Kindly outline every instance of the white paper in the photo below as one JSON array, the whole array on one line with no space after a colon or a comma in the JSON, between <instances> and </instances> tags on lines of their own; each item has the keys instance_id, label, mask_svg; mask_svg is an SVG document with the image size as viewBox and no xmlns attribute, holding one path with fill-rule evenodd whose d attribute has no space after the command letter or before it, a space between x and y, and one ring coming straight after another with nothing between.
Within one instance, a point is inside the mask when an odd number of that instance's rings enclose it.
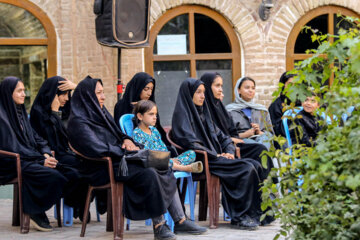
<instances>
[{"instance_id":1,"label":"white paper","mask_svg":"<svg viewBox=\"0 0 360 240\"><path fill-rule=\"evenodd\" d=\"M186 43L186 34L175 34L173 35L158 35L157 38L157 54L160 55L183 55L187 54Z\"/></svg>"}]
</instances>

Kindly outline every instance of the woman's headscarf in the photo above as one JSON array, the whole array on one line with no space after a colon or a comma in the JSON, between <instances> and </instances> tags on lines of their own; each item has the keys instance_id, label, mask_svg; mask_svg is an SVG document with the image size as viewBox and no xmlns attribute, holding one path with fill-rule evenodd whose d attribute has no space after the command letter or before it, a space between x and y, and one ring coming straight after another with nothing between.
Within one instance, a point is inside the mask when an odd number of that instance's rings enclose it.
<instances>
[{"instance_id":1,"label":"woman's headscarf","mask_svg":"<svg viewBox=\"0 0 360 240\"><path fill-rule=\"evenodd\" d=\"M203 146L210 150L212 155L216 156L216 154L222 152L221 144L218 142L211 116L206 101L204 101L204 105L199 108L193 102L193 96L198 87L202 84L205 84L201 81L196 79L188 78L181 84L172 119L172 136L175 142L187 149L195 149L197 148L196 144ZM200 110L203 117L199 114Z\"/></svg>"},{"instance_id":2,"label":"woman's headscarf","mask_svg":"<svg viewBox=\"0 0 360 240\"><path fill-rule=\"evenodd\" d=\"M150 100L156 103L155 98L155 92L156 82L154 78L148 74L144 72L140 72L135 74L126 87L125 93L122 99L118 101L116 105L115 104L114 115L115 122L120 128L119 121L120 117L125 114L133 113L133 107L132 102L137 102L141 100L140 97L141 93L148 83L153 82L154 86L152 93L149 99ZM168 141L166 137L166 133L162 126L161 126L159 113L157 115L157 121L155 126L160 133L162 141L168 146L172 145Z\"/></svg>"},{"instance_id":3,"label":"woman's headscarf","mask_svg":"<svg viewBox=\"0 0 360 240\"><path fill-rule=\"evenodd\" d=\"M206 73L199 79L204 82L206 90L205 93L206 98L205 99L206 101L213 121L222 132L229 136L238 136L236 128L234 123L232 119L229 115L222 102L214 97L211 87L214 81L217 77L221 77L222 76L218 73Z\"/></svg>"},{"instance_id":4,"label":"woman's headscarf","mask_svg":"<svg viewBox=\"0 0 360 240\"><path fill-rule=\"evenodd\" d=\"M105 107L101 108L95 92L97 82L103 83L100 79L94 79L88 76L80 82L76 88L72 97L72 103L67 132L69 140L74 148L78 151L90 157L109 156L122 156L123 154L121 147L123 140L128 137L122 133L115 123L112 117Z\"/></svg>"},{"instance_id":5,"label":"woman's headscarf","mask_svg":"<svg viewBox=\"0 0 360 240\"><path fill-rule=\"evenodd\" d=\"M59 81L64 81L65 79L59 76L55 76L45 80L40 89L35 99L30 112L30 121L31 125L39 135L46 139L49 139L49 142L56 142L56 145L62 145L65 149L68 147L67 142L67 136L66 131L60 119L52 115L52 111L51 106L55 96L67 93L69 97L69 101L65 104L65 108L70 105L70 91L62 91L58 89L59 84L60 85ZM56 126L56 129L52 129L53 131L51 137L58 138L51 141L47 135L46 129L53 128L51 127ZM53 150L57 150L60 146L52 146Z\"/></svg>"},{"instance_id":6,"label":"woman's headscarf","mask_svg":"<svg viewBox=\"0 0 360 240\"><path fill-rule=\"evenodd\" d=\"M291 78L292 78L296 76L295 74L288 74L288 72L284 72L281 76L279 80L279 83L281 83L285 85L286 82ZM281 94L279 95L283 95L283 93L285 86L283 86L281 92Z\"/></svg>"},{"instance_id":7,"label":"woman's headscarf","mask_svg":"<svg viewBox=\"0 0 360 240\"><path fill-rule=\"evenodd\" d=\"M235 102L231 103L226 106L227 111L240 110L246 108L250 108L258 110L266 111L267 112L268 111L266 107L263 105L255 103L253 98L251 101L247 102L241 98L240 94L238 93L238 89L244 80L246 82L245 77L241 77L243 78L238 79L234 89Z\"/></svg>"},{"instance_id":8,"label":"woman's headscarf","mask_svg":"<svg viewBox=\"0 0 360 240\"><path fill-rule=\"evenodd\" d=\"M145 87L145 86L151 82L154 84L154 88L150 97L149 100L155 102L155 79L151 76L148 74L144 72L138 72L140 73L136 73L126 86L126 89L122 99L119 100L115 106L114 113L114 118L116 123L118 124L118 122L121 116L125 114L132 113L133 107L132 102L137 102L141 100L140 97L141 93Z\"/></svg>"},{"instance_id":9,"label":"woman's headscarf","mask_svg":"<svg viewBox=\"0 0 360 240\"><path fill-rule=\"evenodd\" d=\"M22 159L30 158L34 157L44 159L43 155L38 150L37 141L41 141L46 146L46 141L39 138L31 127L24 104L18 105L14 102L12 95L20 79L16 77L7 77L0 83L0 105L2 118L2 121L0 125L0 132L1 138L0 149L20 153ZM50 153L50 150L47 146L45 151Z\"/></svg>"}]
</instances>

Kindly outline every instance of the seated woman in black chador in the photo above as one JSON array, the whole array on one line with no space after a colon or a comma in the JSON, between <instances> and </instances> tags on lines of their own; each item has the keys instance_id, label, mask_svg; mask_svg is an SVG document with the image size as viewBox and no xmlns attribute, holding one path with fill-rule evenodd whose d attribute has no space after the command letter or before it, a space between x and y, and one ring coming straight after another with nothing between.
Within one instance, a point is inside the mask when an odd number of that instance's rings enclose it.
<instances>
[{"instance_id":1,"label":"seated woman in black chador","mask_svg":"<svg viewBox=\"0 0 360 240\"><path fill-rule=\"evenodd\" d=\"M23 82L19 79L15 77L7 77L0 83L0 149L2 150L19 153L21 158L22 180L22 191L23 211L30 215L31 223L35 228L41 231L51 231L52 229L45 213L50 208L61 198L64 187L68 180L77 177L76 172L71 169L59 169L60 165L56 159L52 156L51 151L46 141L39 136L32 128L28 119L24 104L25 96L25 88ZM14 159L0 158L0 184L5 183L16 176L16 164Z\"/></svg>"},{"instance_id":2,"label":"seated woman in black chador","mask_svg":"<svg viewBox=\"0 0 360 240\"><path fill-rule=\"evenodd\" d=\"M285 137L285 133L282 124L283 109L285 105L290 105L291 101L291 100L284 95L284 90L287 86L287 85L291 83L295 75L293 74L287 74L287 72L284 72L281 76L279 82L283 84L280 95L270 106L268 110L270 114L272 125L273 123L273 128L276 135L280 135Z\"/></svg>"},{"instance_id":3,"label":"seated woman in black chador","mask_svg":"<svg viewBox=\"0 0 360 240\"><path fill-rule=\"evenodd\" d=\"M68 135L71 145L79 152L89 157L97 157L110 156L113 160L114 173L116 181L124 182L124 214L128 219L137 220L153 219L155 239L173 239L175 236L169 229L164 220L163 215L168 209L176 223L175 228L176 232L201 233L206 231L185 218L177 191L176 180L171 170L163 171L158 171L153 168L144 168L140 165L128 163L128 175L123 177L121 160L126 151L136 151L140 148L134 144L133 140L126 135L122 133L115 123L112 117L104 106L105 97L101 80L92 78L89 76L79 83L72 97L72 104L68 127ZM83 168L83 172L89 180L90 184L96 186L105 184L109 182L109 176L106 165L84 160Z\"/></svg>"},{"instance_id":4,"label":"seated woman in black chador","mask_svg":"<svg viewBox=\"0 0 360 240\"><path fill-rule=\"evenodd\" d=\"M261 144L253 143L245 143L239 138L239 134L233 121L220 99L223 92L222 88L223 84L223 79L219 73L206 73L199 79L204 82L206 91L205 92L205 99L214 124L226 135L231 137L232 141L240 148L240 153L242 158L249 158L254 159L261 163L261 158L260 156L262 152L267 150L265 146ZM272 160L269 156L267 164L266 176L268 174L273 166Z\"/></svg>"},{"instance_id":5,"label":"seated woman in black chador","mask_svg":"<svg viewBox=\"0 0 360 240\"><path fill-rule=\"evenodd\" d=\"M114 118L117 125L119 126L119 120L121 116L125 114L129 114L133 112L134 107L138 101L143 100L150 100L155 102L155 90L156 82L154 78L148 74L144 72L136 73L126 86L126 89L122 99L119 100L115 106L114 113ZM159 115L157 115L157 121L155 126L159 131L163 141L164 141L167 147L171 145L168 141L166 137L166 133L160 123Z\"/></svg>"},{"instance_id":6,"label":"seated woman in black chador","mask_svg":"<svg viewBox=\"0 0 360 240\"><path fill-rule=\"evenodd\" d=\"M65 105L70 105L70 101L71 96L70 94L71 88L65 87L65 91L60 90L59 87L64 87L61 85L77 86L61 77L56 76L48 79L43 83L35 99L30 112L30 122L33 129L43 138L47 141L52 150L54 150L56 158L61 165L68 166L78 169L80 164L79 160L73 152L69 148L66 129L62 121L62 111L58 110L61 108L70 109ZM81 212L82 212L85 202L87 190L87 183L81 179L74 178L73 181L68 183L68 191L72 193L65 197L65 203L70 206L75 207L75 211L77 214L79 209L80 219L82 216Z\"/></svg>"},{"instance_id":7,"label":"seated woman in black chador","mask_svg":"<svg viewBox=\"0 0 360 240\"><path fill-rule=\"evenodd\" d=\"M71 96L69 92L73 89L68 89L62 92L59 88L61 85L60 81L66 81L65 79L59 76L55 76L48 79L43 83L35 99L30 112L30 121L31 125L36 132L48 142L51 149L55 151L56 157L61 163L68 165L77 167L79 165L79 161L69 147L68 144L66 129L62 121L62 111L59 109L71 104L70 103Z\"/></svg>"},{"instance_id":8,"label":"seated woman in black chador","mask_svg":"<svg viewBox=\"0 0 360 240\"><path fill-rule=\"evenodd\" d=\"M292 143L297 143L304 144L309 147L316 145L315 140L317 136L319 131L321 130L321 126L319 124L320 117L316 115L316 112L319 107L319 103L316 99L315 93L313 96L307 98L302 104L303 110L298 113L295 119L295 123L298 127L292 129L290 132ZM301 128L301 130L298 129Z\"/></svg>"},{"instance_id":9,"label":"seated woman in black chador","mask_svg":"<svg viewBox=\"0 0 360 240\"><path fill-rule=\"evenodd\" d=\"M241 229L247 229L254 230L260 224L259 220L262 213L260 206L261 202L261 194L259 191L259 186L265 175L261 166L257 161L250 159L234 159L235 148L231 138L223 133L213 122L205 98L205 90L204 83L199 80L188 78L181 84L172 119L172 130L174 141L185 149L202 150L208 152L210 172L219 177L222 187L222 203L224 208L231 218L231 224Z\"/></svg>"}]
</instances>

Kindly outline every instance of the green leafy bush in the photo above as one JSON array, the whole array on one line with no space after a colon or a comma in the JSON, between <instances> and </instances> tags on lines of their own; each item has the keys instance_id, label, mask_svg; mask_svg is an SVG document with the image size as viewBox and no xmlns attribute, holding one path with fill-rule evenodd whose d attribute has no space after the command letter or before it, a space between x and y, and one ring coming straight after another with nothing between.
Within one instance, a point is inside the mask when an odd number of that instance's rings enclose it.
<instances>
[{"instance_id":1,"label":"green leafy bush","mask_svg":"<svg viewBox=\"0 0 360 240\"><path fill-rule=\"evenodd\" d=\"M297 98L304 100L312 91L322 94L321 103L328 106L320 111L332 118L332 123L323 127L316 141L318 145L310 148L303 145L295 144L291 147L292 151L290 156L290 149L285 147L286 139L282 137L273 137L281 145L283 150L276 150L274 146L266 154L278 160L280 167L272 170L271 175L265 182L263 188L263 209L272 208L266 213L280 219L281 223L281 232L275 236L275 240L281 235L294 239L360 239L360 106L360 37L358 20L347 18L343 20L354 22L354 28L340 31L338 36L318 35L314 32L312 40L321 43L317 50L308 50L315 55L297 64L292 72L297 74L293 84L285 90L288 97L293 101ZM350 118L343 123L340 119L350 106L356 107ZM276 185L272 182L271 176L281 178L280 183ZM274 201L269 198L270 193L280 194ZM298 183L300 178L303 182L300 186ZM332 78L331 86L327 82ZM294 108L293 104L288 108Z\"/></svg>"}]
</instances>

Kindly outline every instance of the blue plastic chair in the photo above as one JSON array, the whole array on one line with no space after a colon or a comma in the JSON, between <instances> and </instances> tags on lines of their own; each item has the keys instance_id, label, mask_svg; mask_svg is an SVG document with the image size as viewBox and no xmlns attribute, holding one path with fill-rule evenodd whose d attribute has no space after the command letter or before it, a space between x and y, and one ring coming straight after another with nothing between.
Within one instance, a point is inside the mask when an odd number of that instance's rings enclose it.
<instances>
[{"instance_id":1,"label":"blue plastic chair","mask_svg":"<svg viewBox=\"0 0 360 240\"><path fill-rule=\"evenodd\" d=\"M73 208L69 206L64 203L64 199L62 199L61 202L62 202L63 210L63 225L69 227L73 225ZM57 219L57 216L56 205L54 205L54 218ZM61 206L60 207L61 209Z\"/></svg>"},{"instance_id":2,"label":"blue plastic chair","mask_svg":"<svg viewBox=\"0 0 360 240\"><path fill-rule=\"evenodd\" d=\"M69 206L64 203L64 199L62 199L62 203L63 213L63 225L69 227L73 225L73 208ZM54 218L57 219L57 216L56 205L54 205ZM98 222L100 222L100 215L98 211L96 211L97 219ZM97 201L96 197L95 199L95 203Z\"/></svg>"},{"instance_id":3,"label":"blue plastic chair","mask_svg":"<svg viewBox=\"0 0 360 240\"><path fill-rule=\"evenodd\" d=\"M295 118L296 114L300 112L300 111L304 109L301 106L300 108L292 109L290 109L284 112L282 121L286 137L287 141L287 146L290 148L292 145L291 137L290 135L288 123L288 117L291 117L293 119ZM292 153L291 148L290 150L290 156Z\"/></svg>"},{"instance_id":4,"label":"blue plastic chair","mask_svg":"<svg viewBox=\"0 0 360 240\"><path fill-rule=\"evenodd\" d=\"M347 109L347 113L342 114L342 117L341 117L344 123L345 121L346 123L347 118L348 120L349 115L352 115L350 114L354 111L355 107L353 106L351 106Z\"/></svg>"},{"instance_id":5,"label":"blue plastic chair","mask_svg":"<svg viewBox=\"0 0 360 240\"><path fill-rule=\"evenodd\" d=\"M187 189L185 199L185 203L189 203L190 207L190 219L193 221L195 221L194 210L195 206L195 202L196 192L197 183L194 183L192 179L192 174L189 172L178 171L174 172L175 179L181 179L180 186L181 186L180 189L182 189L183 182L186 177L187 181Z\"/></svg>"},{"instance_id":6,"label":"blue plastic chair","mask_svg":"<svg viewBox=\"0 0 360 240\"><path fill-rule=\"evenodd\" d=\"M291 155L292 153L292 148L291 150L292 143L290 134L289 130L288 121L288 117L291 117L291 119L294 119L297 114L298 113L303 110L303 107L299 107L301 108L290 109L284 112L282 121L286 137L287 141L287 147L290 148L289 154ZM300 175L300 178L297 183L299 185L297 186L301 186L303 184L303 180ZM301 192L301 189L300 190Z\"/></svg>"},{"instance_id":7,"label":"blue plastic chair","mask_svg":"<svg viewBox=\"0 0 360 240\"><path fill-rule=\"evenodd\" d=\"M131 137L133 136L133 133L134 127L132 119L134 118L134 114L125 114L121 116L119 120L120 127L122 132Z\"/></svg>"},{"instance_id":8,"label":"blue plastic chair","mask_svg":"<svg viewBox=\"0 0 360 240\"><path fill-rule=\"evenodd\" d=\"M195 191L191 173L187 172L178 171L173 173L176 179L181 179L181 187L183 183L183 179L186 178L187 180L187 193L189 193L190 215L190 219L194 221L195 218L194 215L195 196L196 192ZM134 128L133 122L134 114L125 114L120 117L119 122L120 127L122 132L131 137L133 136L133 132ZM174 223L169 213L167 212L164 216L164 217L172 231L174 230ZM127 219L127 224L126 229L129 230L130 228L130 224L131 220ZM147 219L145 222L146 225L149 226L151 225L151 219Z\"/></svg>"}]
</instances>

